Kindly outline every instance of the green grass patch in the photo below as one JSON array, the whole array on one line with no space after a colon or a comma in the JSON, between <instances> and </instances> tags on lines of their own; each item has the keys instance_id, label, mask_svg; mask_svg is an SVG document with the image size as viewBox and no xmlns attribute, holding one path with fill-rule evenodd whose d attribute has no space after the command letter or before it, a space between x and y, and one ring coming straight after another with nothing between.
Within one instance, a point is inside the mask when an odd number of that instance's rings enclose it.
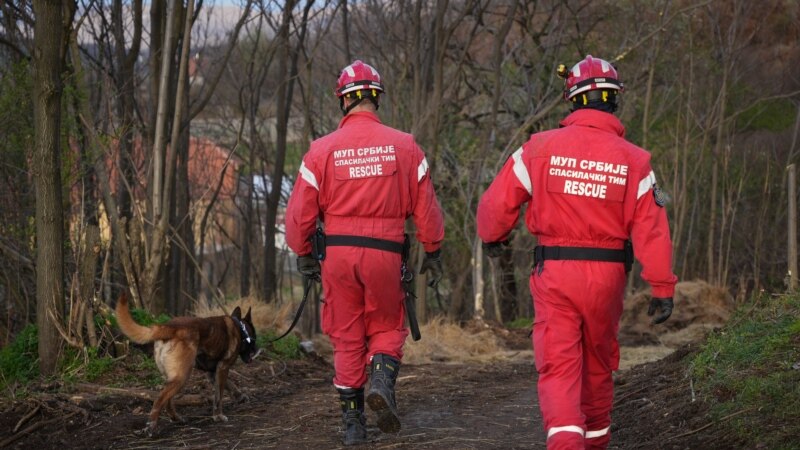
<instances>
[{"instance_id":1,"label":"green grass patch","mask_svg":"<svg viewBox=\"0 0 800 450\"><path fill-rule=\"evenodd\" d=\"M781 98L756 103L752 106L743 111L737 119L737 126L745 130L764 130L777 132L789 129L793 126L796 118L797 110L793 102L789 99Z\"/></svg>"},{"instance_id":2,"label":"green grass patch","mask_svg":"<svg viewBox=\"0 0 800 450\"><path fill-rule=\"evenodd\" d=\"M733 430L743 438L752 442L753 446L764 445L768 448L790 448L784 446L800 433L800 333L800 296L756 299L751 305L746 305L734 314L727 327L711 335L701 351L692 361L692 375L702 396L712 404L712 415L718 420L747 409L728 422Z\"/></svg>"},{"instance_id":3,"label":"green grass patch","mask_svg":"<svg viewBox=\"0 0 800 450\"><path fill-rule=\"evenodd\" d=\"M68 382L93 381L110 371L113 367L115 363L115 359L107 356L100 356L96 348L88 347L81 351L71 347L66 349L64 355L60 361L59 370L62 380Z\"/></svg>"},{"instance_id":4,"label":"green grass patch","mask_svg":"<svg viewBox=\"0 0 800 450\"><path fill-rule=\"evenodd\" d=\"M271 330L257 337L257 346L263 350L270 358L274 359L285 360L298 359L303 356L300 346L300 340L296 335L290 334L275 342L269 342L278 336L275 331Z\"/></svg>"},{"instance_id":5,"label":"green grass patch","mask_svg":"<svg viewBox=\"0 0 800 450\"><path fill-rule=\"evenodd\" d=\"M12 343L4 348L0 349L0 389L4 390L9 385L15 382L27 382L39 376L38 351L38 335L36 326L30 323L20 332Z\"/></svg>"},{"instance_id":6,"label":"green grass patch","mask_svg":"<svg viewBox=\"0 0 800 450\"><path fill-rule=\"evenodd\" d=\"M164 381L155 361L152 356L138 349L131 348L127 358L123 359L124 367L124 371L120 371L108 384L113 387L144 386L148 388L155 389L159 387Z\"/></svg>"},{"instance_id":7,"label":"green grass patch","mask_svg":"<svg viewBox=\"0 0 800 450\"><path fill-rule=\"evenodd\" d=\"M533 323L533 318L528 318L521 317L506 323L506 327L512 329L522 329L531 328Z\"/></svg>"}]
</instances>

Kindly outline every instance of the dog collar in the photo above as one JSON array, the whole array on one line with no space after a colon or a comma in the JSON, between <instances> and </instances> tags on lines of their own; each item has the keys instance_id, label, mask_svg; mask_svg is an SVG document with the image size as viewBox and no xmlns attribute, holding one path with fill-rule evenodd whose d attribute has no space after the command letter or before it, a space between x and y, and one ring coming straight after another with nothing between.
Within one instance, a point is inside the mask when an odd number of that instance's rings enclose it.
<instances>
[{"instance_id":1,"label":"dog collar","mask_svg":"<svg viewBox=\"0 0 800 450\"><path fill-rule=\"evenodd\" d=\"M242 341L243 341L248 344L251 344L253 340L251 336L249 334L245 326L240 320L235 317L231 316L231 317L236 324L237 324L240 329L242 333Z\"/></svg>"}]
</instances>

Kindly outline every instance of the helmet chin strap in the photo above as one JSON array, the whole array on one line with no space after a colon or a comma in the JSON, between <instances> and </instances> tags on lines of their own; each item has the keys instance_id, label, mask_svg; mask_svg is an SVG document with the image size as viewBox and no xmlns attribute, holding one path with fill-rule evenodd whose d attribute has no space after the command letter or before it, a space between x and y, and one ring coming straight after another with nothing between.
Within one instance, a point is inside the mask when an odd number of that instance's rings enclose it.
<instances>
[{"instance_id":1,"label":"helmet chin strap","mask_svg":"<svg viewBox=\"0 0 800 450\"><path fill-rule=\"evenodd\" d=\"M572 102L572 111L580 109L589 108L598 110L613 114L617 109L617 93L614 91L602 90L593 90L585 93L574 96L571 100Z\"/></svg>"},{"instance_id":2,"label":"helmet chin strap","mask_svg":"<svg viewBox=\"0 0 800 450\"><path fill-rule=\"evenodd\" d=\"M380 109L379 108L379 104L376 96L367 96L359 95L357 99L353 100L347 107L344 106L344 102L345 96L340 97L340 108L344 117L353 109L366 99L370 100L374 105L376 110Z\"/></svg>"}]
</instances>

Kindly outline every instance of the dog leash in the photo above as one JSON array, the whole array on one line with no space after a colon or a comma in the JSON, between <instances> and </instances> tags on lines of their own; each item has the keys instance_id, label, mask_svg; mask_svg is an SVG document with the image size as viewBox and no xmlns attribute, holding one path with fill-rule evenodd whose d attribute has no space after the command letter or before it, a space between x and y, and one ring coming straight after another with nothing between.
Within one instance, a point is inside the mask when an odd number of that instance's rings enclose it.
<instances>
[{"instance_id":1,"label":"dog leash","mask_svg":"<svg viewBox=\"0 0 800 450\"><path fill-rule=\"evenodd\" d=\"M314 280L310 277L304 277L305 280L303 297L299 306L295 314L293 321L288 329L280 336L269 341L271 343L279 340L285 337L291 332L298 322L301 316L308 298L311 288L311 286Z\"/></svg>"}]
</instances>

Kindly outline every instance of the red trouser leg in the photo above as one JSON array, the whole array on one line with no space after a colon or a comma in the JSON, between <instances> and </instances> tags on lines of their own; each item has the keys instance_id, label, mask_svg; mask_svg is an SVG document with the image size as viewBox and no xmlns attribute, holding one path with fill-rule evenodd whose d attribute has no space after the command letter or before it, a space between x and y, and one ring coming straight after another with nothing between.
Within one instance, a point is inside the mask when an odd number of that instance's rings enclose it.
<instances>
[{"instance_id":1,"label":"red trouser leg","mask_svg":"<svg viewBox=\"0 0 800 450\"><path fill-rule=\"evenodd\" d=\"M545 269L540 276L535 271L531 278L530 286L534 301L535 315L533 331L533 344L536 367L539 374L538 385L539 402L545 429L548 435L547 443L548 449L583 449L584 418L580 408L583 359L581 341L581 317L569 298L559 291L559 285L549 278L554 271L549 270L549 260Z\"/></svg>"},{"instance_id":2,"label":"red trouser leg","mask_svg":"<svg viewBox=\"0 0 800 450\"><path fill-rule=\"evenodd\" d=\"M619 264L578 261L546 261L541 275L536 269L531 278L531 290L534 300L535 313L533 341L537 369L539 373L538 393L545 429L548 434L548 449L585 449L584 432L598 431L594 427L602 423L610 424L610 411L613 386L607 383L611 378L611 363L618 360L616 335L621 307L622 291L625 279L624 268Z\"/></svg>"},{"instance_id":3,"label":"red trouser leg","mask_svg":"<svg viewBox=\"0 0 800 450\"><path fill-rule=\"evenodd\" d=\"M623 305L625 278L624 268L617 264L610 264L605 277L591 280L589 288L595 295L594 300L583 303L583 314L585 318L583 326L584 367L581 409L586 417L586 449L605 449L609 445L610 437L611 412L613 403L613 383L612 372L619 368L619 349L617 337ZM602 318L602 320L591 320L594 318Z\"/></svg>"},{"instance_id":4,"label":"red trouser leg","mask_svg":"<svg viewBox=\"0 0 800 450\"><path fill-rule=\"evenodd\" d=\"M366 365L373 354L383 353L398 359L402 359L402 347L408 332L404 327L403 295L399 280L400 258L398 254L372 249L336 246L327 248L327 254L322 266L323 289L325 302L322 308L322 331L329 336L334 350L335 386L343 388L361 388L366 382Z\"/></svg>"},{"instance_id":5,"label":"red trouser leg","mask_svg":"<svg viewBox=\"0 0 800 450\"><path fill-rule=\"evenodd\" d=\"M618 367L619 355L615 331L595 345L590 338L591 333L585 330L584 334L585 338L584 367L581 408L586 418L585 449L604 449L608 446L610 439L611 410L613 402L613 392L612 363L614 368ZM601 352L596 348L601 347Z\"/></svg>"},{"instance_id":6,"label":"red trouser leg","mask_svg":"<svg viewBox=\"0 0 800 450\"><path fill-rule=\"evenodd\" d=\"M365 253L364 270L360 270L360 277L364 283L365 313L365 320L368 352L367 357L368 363L374 354L385 354L402 362L404 344L409 332L405 325L405 292L402 287L400 278L401 256L395 253L371 249L366 249Z\"/></svg>"}]
</instances>

